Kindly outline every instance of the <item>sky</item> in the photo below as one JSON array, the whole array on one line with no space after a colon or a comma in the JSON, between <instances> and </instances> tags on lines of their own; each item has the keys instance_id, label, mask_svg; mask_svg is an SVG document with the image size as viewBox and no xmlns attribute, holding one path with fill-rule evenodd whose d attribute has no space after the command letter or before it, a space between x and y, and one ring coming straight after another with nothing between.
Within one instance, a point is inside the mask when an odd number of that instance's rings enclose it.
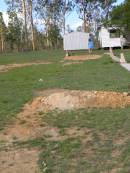
<instances>
[{"instance_id":1,"label":"sky","mask_svg":"<svg viewBox=\"0 0 130 173\"><path fill-rule=\"evenodd\" d=\"M82 25L82 19L81 21L78 17L78 14L75 12L71 13L66 19L66 25L68 25L72 28L71 29L75 30L77 27ZM0 11L4 12L4 19L6 24L8 20L7 17L7 16L5 12L6 12L7 7L4 1L5 0L0 0ZM125 1L123 0L117 0L117 3L115 4L119 4Z\"/></svg>"}]
</instances>

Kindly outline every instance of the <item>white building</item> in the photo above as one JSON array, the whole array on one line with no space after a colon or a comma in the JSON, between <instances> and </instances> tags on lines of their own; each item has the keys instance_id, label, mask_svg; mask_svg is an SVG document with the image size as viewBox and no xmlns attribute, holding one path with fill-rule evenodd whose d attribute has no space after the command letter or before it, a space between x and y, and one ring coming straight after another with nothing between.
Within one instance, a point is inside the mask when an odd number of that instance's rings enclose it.
<instances>
[{"instance_id":1,"label":"white building","mask_svg":"<svg viewBox=\"0 0 130 173\"><path fill-rule=\"evenodd\" d=\"M120 29L115 27L116 28L112 27L106 28L105 27L101 27L100 31L99 32L99 38L98 38L100 43L100 47L104 48L107 47L123 47L121 46L125 45L126 40L123 37L120 32Z\"/></svg>"},{"instance_id":2,"label":"white building","mask_svg":"<svg viewBox=\"0 0 130 173\"><path fill-rule=\"evenodd\" d=\"M88 49L88 45L89 33L81 32L73 32L71 33L65 34L64 37L64 49L65 51L78 50L84 50Z\"/></svg>"}]
</instances>

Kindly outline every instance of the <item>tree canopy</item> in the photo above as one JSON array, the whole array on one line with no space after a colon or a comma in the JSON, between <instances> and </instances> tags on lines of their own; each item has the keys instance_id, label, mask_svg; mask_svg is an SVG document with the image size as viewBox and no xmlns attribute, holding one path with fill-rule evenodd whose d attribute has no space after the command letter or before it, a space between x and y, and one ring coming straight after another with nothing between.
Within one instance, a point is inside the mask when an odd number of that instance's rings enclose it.
<instances>
[{"instance_id":1,"label":"tree canopy","mask_svg":"<svg viewBox=\"0 0 130 173\"><path fill-rule=\"evenodd\" d=\"M125 28L130 29L130 0L126 0L123 4L117 6L117 4L113 9L113 5L117 0L5 0L8 6L9 22L8 26L5 26L1 12L0 14L0 32L1 36L0 37L1 41L0 46L0 50L8 49L13 50L13 49L20 50L29 50L33 49L34 50L44 48L58 47L62 46L61 42L62 40L62 36L67 32L73 32L69 25L66 24L66 20L68 16L71 12L77 12L78 16L83 22L82 26L77 26L77 31L83 31L88 32L95 34L98 30L98 26L105 24L109 24L119 26ZM43 29L41 30L41 24ZM4 26L7 29L3 29ZM41 23L39 27L39 22Z\"/></svg>"}]
</instances>

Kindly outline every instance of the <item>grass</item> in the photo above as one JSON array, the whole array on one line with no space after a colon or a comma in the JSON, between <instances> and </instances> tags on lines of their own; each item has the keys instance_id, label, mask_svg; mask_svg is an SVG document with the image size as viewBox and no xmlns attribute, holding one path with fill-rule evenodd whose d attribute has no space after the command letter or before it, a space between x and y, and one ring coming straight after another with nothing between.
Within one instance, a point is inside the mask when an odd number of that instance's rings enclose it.
<instances>
[{"instance_id":1,"label":"grass","mask_svg":"<svg viewBox=\"0 0 130 173\"><path fill-rule=\"evenodd\" d=\"M49 141L46 139L36 139L21 143L21 147L27 144L32 147L37 146L42 150L39 160L39 164L42 172L51 173L80 173L78 172L87 173L112 172L115 168L118 173L128 173L130 170L130 158L129 154L130 142L130 138L121 144L114 143L114 139L120 132L120 140L123 140L130 135L130 107L123 109L94 109L69 111L59 112L55 111L44 114L43 121L46 121L50 126L60 128L60 136L64 135L66 128L71 128L76 127L80 129L86 128L91 130L92 140L84 144L82 139L87 138L87 134L82 138L78 137L74 138L70 138L60 141ZM129 91L130 87L130 73L128 72L117 64L112 62L110 58L105 54L100 60L87 61L80 64L76 64L65 66L60 62L64 56L64 52L61 50L49 50L51 51L32 52L8 54L4 54L0 55L0 64L20 63L31 62L37 60L45 60L53 62L52 64L35 66L25 67L13 69L5 73L0 73L0 128L3 129L7 123L11 123L22 108L24 104L32 99L37 91L52 88L80 89L83 90L103 90L120 91L122 92ZM128 49L125 53L128 59L130 54ZM114 151L117 151L117 155L113 156ZM104 140L100 135L101 133L104 137ZM42 83L38 80L42 78Z\"/></svg>"},{"instance_id":2,"label":"grass","mask_svg":"<svg viewBox=\"0 0 130 173\"><path fill-rule=\"evenodd\" d=\"M56 62L62 58L64 57L64 51L62 50L45 50L41 51L29 52L13 53L9 53L1 54L0 57L0 64L5 64L20 63L32 62L34 61L45 60L49 61Z\"/></svg>"}]
</instances>

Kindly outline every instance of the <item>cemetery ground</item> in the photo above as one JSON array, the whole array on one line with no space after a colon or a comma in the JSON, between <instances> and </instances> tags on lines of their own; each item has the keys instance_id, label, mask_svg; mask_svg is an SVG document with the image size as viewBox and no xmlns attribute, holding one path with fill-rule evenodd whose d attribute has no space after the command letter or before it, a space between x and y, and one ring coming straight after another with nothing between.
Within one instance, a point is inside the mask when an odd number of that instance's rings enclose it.
<instances>
[{"instance_id":1,"label":"cemetery ground","mask_svg":"<svg viewBox=\"0 0 130 173\"><path fill-rule=\"evenodd\" d=\"M0 55L0 173L89 173L130 173L130 95L130 72L122 68L118 63L114 63L108 55L102 50L94 51L93 54L101 58L83 61L80 60L76 61L64 59L64 52L61 50L47 50L43 51L20 53L11 53ZM130 59L130 50L123 50L128 62ZM75 55L88 54L85 52L76 52ZM120 50L116 50L117 55Z\"/></svg>"}]
</instances>

